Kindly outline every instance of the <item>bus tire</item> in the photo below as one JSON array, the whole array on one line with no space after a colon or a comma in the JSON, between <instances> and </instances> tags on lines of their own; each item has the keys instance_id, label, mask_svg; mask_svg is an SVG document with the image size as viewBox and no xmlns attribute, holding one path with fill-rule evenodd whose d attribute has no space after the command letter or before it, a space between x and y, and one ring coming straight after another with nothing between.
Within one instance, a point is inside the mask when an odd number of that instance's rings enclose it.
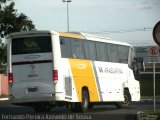
<instances>
[{"instance_id":1,"label":"bus tire","mask_svg":"<svg viewBox=\"0 0 160 120\"><path fill-rule=\"evenodd\" d=\"M83 113L88 111L89 107L89 95L88 90L84 89L83 91L82 89L82 102L78 102L74 103L73 104L71 108L72 111L75 112L83 112Z\"/></svg>"},{"instance_id":2,"label":"bus tire","mask_svg":"<svg viewBox=\"0 0 160 120\"><path fill-rule=\"evenodd\" d=\"M131 104L131 97L130 93L128 89L124 89L124 101L122 102L118 102L115 104L117 108L121 109L124 108L128 108Z\"/></svg>"},{"instance_id":3,"label":"bus tire","mask_svg":"<svg viewBox=\"0 0 160 120\"><path fill-rule=\"evenodd\" d=\"M50 112L51 108L51 106L47 105L40 105L42 106L37 106L33 107L34 111L37 112Z\"/></svg>"},{"instance_id":4,"label":"bus tire","mask_svg":"<svg viewBox=\"0 0 160 120\"><path fill-rule=\"evenodd\" d=\"M81 109L82 112L87 112L89 107L89 103L90 99L89 101L89 95L88 90L82 90L82 96Z\"/></svg>"}]
</instances>

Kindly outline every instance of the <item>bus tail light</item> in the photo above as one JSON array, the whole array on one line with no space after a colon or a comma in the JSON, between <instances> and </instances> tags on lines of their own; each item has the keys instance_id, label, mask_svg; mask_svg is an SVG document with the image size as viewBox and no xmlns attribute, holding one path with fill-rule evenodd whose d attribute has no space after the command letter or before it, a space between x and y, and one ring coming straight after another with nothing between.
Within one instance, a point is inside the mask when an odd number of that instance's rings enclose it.
<instances>
[{"instance_id":1,"label":"bus tail light","mask_svg":"<svg viewBox=\"0 0 160 120\"><path fill-rule=\"evenodd\" d=\"M9 83L11 86L13 83L13 73L9 73L9 77L8 75L9 79L8 77Z\"/></svg>"},{"instance_id":2,"label":"bus tail light","mask_svg":"<svg viewBox=\"0 0 160 120\"><path fill-rule=\"evenodd\" d=\"M57 83L58 79L58 70L53 70L53 79L54 83Z\"/></svg>"}]
</instances>

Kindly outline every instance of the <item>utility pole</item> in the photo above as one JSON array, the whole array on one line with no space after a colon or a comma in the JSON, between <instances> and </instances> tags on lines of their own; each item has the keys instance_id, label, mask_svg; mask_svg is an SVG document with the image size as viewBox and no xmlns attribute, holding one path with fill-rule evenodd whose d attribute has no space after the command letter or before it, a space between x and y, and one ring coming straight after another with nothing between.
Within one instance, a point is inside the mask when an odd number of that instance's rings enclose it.
<instances>
[{"instance_id":1,"label":"utility pole","mask_svg":"<svg viewBox=\"0 0 160 120\"><path fill-rule=\"evenodd\" d=\"M63 0L61 1L65 3L66 1L67 5L67 30L69 33L69 3L73 0Z\"/></svg>"}]
</instances>

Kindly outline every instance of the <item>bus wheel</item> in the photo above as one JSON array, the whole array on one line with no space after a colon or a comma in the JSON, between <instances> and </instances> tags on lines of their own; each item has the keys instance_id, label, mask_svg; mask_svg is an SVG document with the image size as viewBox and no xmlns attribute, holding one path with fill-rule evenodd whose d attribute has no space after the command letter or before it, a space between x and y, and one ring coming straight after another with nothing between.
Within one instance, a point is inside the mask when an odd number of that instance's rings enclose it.
<instances>
[{"instance_id":1,"label":"bus wheel","mask_svg":"<svg viewBox=\"0 0 160 120\"><path fill-rule=\"evenodd\" d=\"M87 112L89 107L89 95L87 90L82 90L82 97L81 108L82 112Z\"/></svg>"},{"instance_id":2,"label":"bus wheel","mask_svg":"<svg viewBox=\"0 0 160 120\"><path fill-rule=\"evenodd\" d=\"M33 107L34 111L37 112L50 112L51 108L51 106L47 105L40 105L42 106L37 106Z\"/></svg>"},{"instance_id":3,"label":"bus wheel","mask_svg":"<svg viewBox=\"0 0 160 120\"><path fill-rule=\"evenodd\" d=\"M71 108L72 111L75 112L87 112L89 107L89 95L88 90L82 90L82 102L73 103L72 107Z\"/></svg>"},{"instance_id":4,"label":"bus wheel","mask_svg":"<svg viewBox=\"0 0 160 120\"><path fill-rule=\"evenodd\" d=\"M117 102L116 104L117 108L121 108L120 109L129 107L131 104L131 96L129 92L129 90L125 89L124 92L124 101L122 102Z\"/></svg>"}]
</instances>

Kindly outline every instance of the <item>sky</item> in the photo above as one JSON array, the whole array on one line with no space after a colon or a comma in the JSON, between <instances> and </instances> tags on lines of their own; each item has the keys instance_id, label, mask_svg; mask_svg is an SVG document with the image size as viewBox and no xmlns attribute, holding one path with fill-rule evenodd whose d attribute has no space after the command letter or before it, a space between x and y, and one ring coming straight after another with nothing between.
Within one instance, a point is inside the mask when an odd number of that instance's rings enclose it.
<instances>
[{"instance_id":1,"label":"sky","mask_svg":"<svg viewBox=\"0 0 160 120\"><path fill-rule=\"evenodd\" d=\"M70 31L85 32L96 34L108 37L114 40L120 41L127 42L133 45L140 46L149 46L156 45L153 39L152 35L152 31L155 25L160 19L160 0L73 0L69 5L69 21L70 25L69 27ZM18 13L22 12L30 18L34 23L37 30L49 30L62 31L67 32L67 4L62 2L62 0L14 0L15 4L15 9L17 9Z\"/></svg>"}]
</instances>

